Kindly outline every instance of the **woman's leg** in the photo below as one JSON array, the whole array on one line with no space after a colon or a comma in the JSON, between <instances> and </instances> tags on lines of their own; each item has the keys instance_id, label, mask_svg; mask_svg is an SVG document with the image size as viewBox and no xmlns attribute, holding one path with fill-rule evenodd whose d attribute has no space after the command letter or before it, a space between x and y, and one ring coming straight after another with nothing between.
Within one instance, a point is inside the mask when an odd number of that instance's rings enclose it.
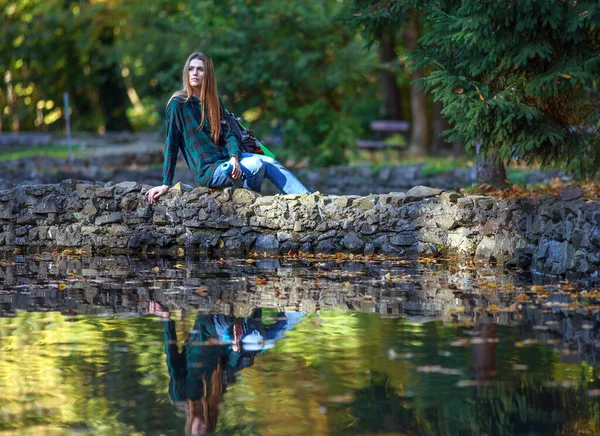
<instances>
[{"instance_id":1,"label":"woman's leg","mask_svg":"<svg viewBox=\"0 0 600 436\"><path fill-rule=\"evenodd\" d=\"M279 190L285 194L295 194L310 193L310 191L304 186L300 180L295 177L292 173L275 159L259 154L243 153L241 162L242 168L245 166L245 159L252 159L252 162L260 161L264 169L263 171L263 175L260 180L265 177L273 183ZM258 190L250 187L250 189L260 192L260 182Z\"/></svg>"},{"instance_id":2,"label":"woman's leg","mask_svg":"<svg viewBox=\"0 0 600 436\"><path fill-rule=\"evenodd\" d=\"M216 169L213 175L210 185L211 188L222 188L234 185L236 187L242 187L242 184L246 188L260 193L262 180L264 178L265 168L263 163L260 159L256 158L254 154L244 153L248 156L241 158L240 163L242 174L242 179L233 180L223 173L220 164Z\"/></svg>"},{"instance_id":3,"label":"woman's leg","mask_svg":"<svg viewBox=\"0 0 600 436\"><path fill-rule=\"evenodd\" d=\"M244 180L245 178L244 187L253 191L260 193L262 181L265 175L265 166L262 161L256 154L248 153L243 153L241 157L240 164Z\"/></svg>"}]
</instances>

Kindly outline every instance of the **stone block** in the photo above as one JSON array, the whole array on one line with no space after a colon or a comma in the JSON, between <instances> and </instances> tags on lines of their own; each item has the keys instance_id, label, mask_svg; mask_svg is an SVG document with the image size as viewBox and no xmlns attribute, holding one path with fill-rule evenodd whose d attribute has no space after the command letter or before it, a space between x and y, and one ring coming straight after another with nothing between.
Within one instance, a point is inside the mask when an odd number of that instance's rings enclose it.
<instances>
[{"instance_id":1,"label":"stone block","mask_svg":"<svg viewBox=\"0 0 600 436\"><path fill-rule=\"evenodd\" d=\"M111 213L105 214L100 216L95 219L95 225L100 226L98 225L103 225L122 222L122 214L119 212L113 212Z\"/></svg>"},{"instance_id":2,"label":"stone block","mask_svg":"<svg viewBox=\"0 0 600 436\"><path fill-rule=\"evenodd\" d=\"M364 246L364 242L359 235L353 232L348 233L342 238L341 245L345 248L351 251L356 251L354 250L360 249Z\"/></svg>"},{"instance_id":3,"label":"stone block","mask_svg":"<svg viewBox=\"0 0 600 436\"><path fill-rule=\"evenodd\" d=\"M249 205L254 203L259 196L256 192L245 189L236 189L232 195L232 199L235 204L242 205Z\"/></svg>"},{"instance_id":4,"label":"stone block","mask_svg":"<svg viewBox=\"0 0 600 436\"><path fill-rule=\"evenodd\" d=\"M583 197L583 190L579 185L575 184L570 184L572 185L568 185L561 189L560 194L560 199L564 202L578 199Z\"/></svg>"},{"instance_id":5,"label":"stone block","mask_svg":"<svg viewBox=\"0 0 600 436\"><path fill-rule=\"evenodd\" d=\"M414 232L405 232L396 234L390 237L389 240L392 245L403 246L410 246L414 244L418 241L418 233L413 231Z\"/></svg>"},{"instance_id":6,"label":"stone block","mask_svg":"<svg viewBox=\"0 0 600 436\"><path fill-rule=\"evenodd\" d=\"M404 198L403 202L405 203L422 200L426 198L434 197L439 195L444 191L441 189L433 188L425 186L415 186L407 191Z\"/></svg>"},{"instance_id":7,"label":"stone block","mask_svg":"<svg viewBox=\"0 0 600 436\"><path fill-rule=\"evenodd\" d=\"M49 196L43 197L40 201L33 206L32 211L33 213L42 214L57 213L59 212L58 199L57 195L51 195Z\"/></svg>"},{"instance_id":8,"label":"stone block","mask_svg":"<svg viewBox=\"0 0 600 436\"><path fill-rule=\"evenodd\" d=\"M253 249L260 252L263 251L274 251L279 249L280 243L275 235L269 234L264 234L258 236L255 241Z\"/></svg>"}]
</instances>

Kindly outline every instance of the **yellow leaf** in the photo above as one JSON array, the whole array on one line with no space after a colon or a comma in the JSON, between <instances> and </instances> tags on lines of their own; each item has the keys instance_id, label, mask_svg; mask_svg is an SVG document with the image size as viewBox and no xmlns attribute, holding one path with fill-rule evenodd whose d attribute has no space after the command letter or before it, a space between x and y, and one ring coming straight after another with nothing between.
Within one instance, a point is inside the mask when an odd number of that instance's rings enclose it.
<instances>
[{"instance_id":1,"label":"yellow leaf","mask_svg":"<svg viewBox=\"0 0 600 436\"><path fill-rule=\"evenodd\" d=\"M181 257L185 255L185 250L182 248L178 248L177 251L177 256Z\"/></svg>"},{"instance_id":2,"label":"yellow leaf","mask_svg":"<svg viewBox=\"0 0 600 436\"><path fill-rule=\"evenodd\" d=\"M224 242L223 240L219 240L219 248L223 248L224 246Z\"/></svg>"},{"instance_id":3,"label":"yellow leaf","mask_svg":"<svg viewBox=\"0 0 600 436\"><path fill-rule=\"evenodd\" d=\"M253 259L248 259L247 258L246 263L249 263L252 264L257 262Z\"/></svg>"},{"instance_id":4,"label":"yellow leaf","mask_svg":"<svg viewBox=\"0 0 600 436\"><path fill-rule=\"evenodd\" d=\"M476 89L479 96L480 100L484 101L485 100L482 94L477 86L476 85Z\"/></svg>"},{"instance_id":5,"label":"yellow leaf","mask_svg":"<svg viewBox=\"0 0 600 436\"><path fill-rule=\"evenodd\" d=\"M160 270L161 269L157 266L156 266L152 269L156 272L159 272Z\"/></svg>"},{"instance_id":6,"label":"yellow leaf","mask_svg":"<svg viewBox=\"0 0 600 436\"><path fill-rule=\"evenodd\" d=\"M61 291L65 290L67 287L67 285L63 283L60 283L58 286L58 290Z\"/></svg>"},{"instance_id":7,"label":"yellow leaf","mask_svg":"<svg viewBox=\"0 0 600 436\"><path fill-rule=\"evenodd\" d=\"M570 75L566 74L562 74L561 76L566 79L570 79L571 77Z\"/></svg>"},{"instance_id":8,"label":"yellow leaf","mask_svg":"<svg viewBox=\"0 0 600 436\"><path fill-rule=\"evenodd\" d=\"M182 264L177 264L173 266L176 268L179 269L183 269L186 267Z\"/></svg>"},{"instance_id":9,"label":"yellow leaf","mask_svg":"<svg viewBox=\"0 0 600 436\"><path fill-rule=\"evenodd\" d=\"M200 295L203 295L208 293L208 289L206 288L196 288L195 292Z\"/></svg>"}]
</instances>

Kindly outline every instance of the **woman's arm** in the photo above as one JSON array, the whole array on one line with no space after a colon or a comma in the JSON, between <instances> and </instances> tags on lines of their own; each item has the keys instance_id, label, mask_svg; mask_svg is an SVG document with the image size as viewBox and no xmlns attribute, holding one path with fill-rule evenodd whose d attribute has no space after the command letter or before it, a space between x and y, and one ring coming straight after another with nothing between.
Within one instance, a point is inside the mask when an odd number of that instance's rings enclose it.
<instances>
[{"instance_id":1,"label":"woman's arm","mask_svg":"<svg viewBox=\"0 0 600 436\"><path fill-rule=\"evenodd\" d=\"M163 178L163 185L154 187L146 193L147 198L150 204L155 204L158 198L168 192L173 181L179 150L183 143L184 139L177 121L177 106L179 103L173 98L168 105L166 111L166 116L167 134L164 151Z\"/></svg>"},{"instance_id":2,"label":"woman's arm","mask_svg":"<svg viewBox=\"0 0 600 436\"><path fill-rule=\"evenodd\" d=\"M226 144L226 148L230 157L229 161L233 167L233 170L231 175L234 179L238 179L242 174L241 167L240 169L239 161L241 158L241 146L238 136L235 132L233 126L230 126L225 134ZM222 112L223 110L223 116L226 117L227 112L221 101ZM235 122L235 120L229 120L229 122ZM233 117L233 115L229 115L229 117Z\"/></svg>"}]
</instances>

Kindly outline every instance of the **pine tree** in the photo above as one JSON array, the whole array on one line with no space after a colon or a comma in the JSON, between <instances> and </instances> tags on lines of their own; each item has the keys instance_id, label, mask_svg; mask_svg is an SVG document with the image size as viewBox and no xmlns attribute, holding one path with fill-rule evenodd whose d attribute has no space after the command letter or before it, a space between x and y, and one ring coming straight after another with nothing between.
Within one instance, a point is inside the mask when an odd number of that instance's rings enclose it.
<instances>
[{"instance_id":1,"label":"pine tree","mask_svg":"<svg viewBox=\"0 0 600 436\"><path fill-rule=\"evenodd\" d=\"M508 1L476 0L433 0L423 3L430 30L419 42L410 57L415 66L433 70L421 83L444 105L443 113L452 124L447 140L464 142L468 149L478 147L484 156L494 156L500 163L515 159L539 163L544 167L560 165L577 172L578 176L594 176L600 169L599 101L600 67L600 6L596 0L512 0Z\"/></svg>"}]
</instances>

